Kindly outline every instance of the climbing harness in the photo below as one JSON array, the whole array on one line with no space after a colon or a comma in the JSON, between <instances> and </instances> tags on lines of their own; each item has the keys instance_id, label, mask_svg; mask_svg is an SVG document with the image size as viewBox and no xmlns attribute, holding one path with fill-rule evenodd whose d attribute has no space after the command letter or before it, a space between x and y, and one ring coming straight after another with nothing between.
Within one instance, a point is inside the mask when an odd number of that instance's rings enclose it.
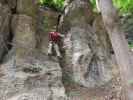
<instances>
[{"instance_id":1,"label":"climbing harness","mask_svg":"<svg viewBox=\"0 0 133 100\"><path fill-rule=\"evenodd\" d=\"M60 52L58 44L60 40L60 37L64 37L64 35L59 33L60 32L49 32L49 42L48 51L48 55L52 55L52 48L54 48L56 52L57 56L57 57L61 58L62 57Z\"/></svg>"}]
</instances>

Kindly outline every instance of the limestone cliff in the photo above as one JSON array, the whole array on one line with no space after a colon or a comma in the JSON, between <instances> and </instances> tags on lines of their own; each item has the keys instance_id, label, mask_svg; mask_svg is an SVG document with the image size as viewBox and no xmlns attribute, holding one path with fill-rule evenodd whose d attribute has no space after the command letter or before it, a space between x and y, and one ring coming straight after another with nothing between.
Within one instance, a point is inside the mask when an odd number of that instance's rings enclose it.
<instances>
[{"instance_id":1,"label":"limestone cliff","mask_svg":"<svg viewBox=\"0 0 133 100\"><path fill-rule=\"evenodd\" d=\"M90 3L86 0L73 0L67 5L66 5L63 13L54 10L46 7L39 7L37 0L0 0L0 100L94 100L114 100L109 98L114 98L116 100L120 100L121 90L119 74L119 70L117 66L111 45L100 14L95 14L92 10ZM58 31L65 35L65 39L62 39L59 45L63 58L58 60L55 53L52 58L47 57L48 41L48 33L55 25ZM93 98L98 94L98 99ZM99 93L100 90L103 93ZM76 93L73 95L71 94Z\"/></svg>"},{"instance_id":2,"label":"limestone cliff","mask_svg":"<svg viewBox=\"0 0 133 100\"><path fill-rule=\"evenodd\" d=\"M36 0L10 0L7 2L3 0L1 0L0 5L1 10L0 11L0 25L1 23L0 36L1 36L0 43L1 47L0 48L0 58L2 61L0 69L0 100L66 100L65 90L63 85L62 82L62 72L59 64L58 61L52 61L48 59L47 55L42 53L43 52L38 52L37 48L37 41L36 37L37 31L37 14L38 6ZM47 47L47 44L42 44L46 47Z\"/></svg>"}]
</instances>

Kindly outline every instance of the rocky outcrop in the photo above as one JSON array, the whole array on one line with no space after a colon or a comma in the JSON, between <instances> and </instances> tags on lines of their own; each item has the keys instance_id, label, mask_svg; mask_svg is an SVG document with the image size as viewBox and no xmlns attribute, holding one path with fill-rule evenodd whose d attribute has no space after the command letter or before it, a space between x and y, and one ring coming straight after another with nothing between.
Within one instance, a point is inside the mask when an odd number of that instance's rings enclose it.
<instances>
[{"instance_id":1,"label":"rocky outcrop","mask_svg":"<svg viewBox=\"0 0 133 100\"><path fill-rule=\"evenodd\" d=\"M20 15L14 15L12 21L12 29L14 34L13 43L15 50L17 58L18 57L22 57L30 53L32 53L35 48L36 44L35 34L36 32L35 23L35 19L32 18L32 17L22 14L24 15L18 14Z\"/></svg>"},{"instance_id":2,"label":"rocky outcrop","mask_svg":"<svg viewBox=\"0 0 133 100\"><path fill-rule=\"evenodd\" d=\"M38 5L37 7L37 2L39 1L35 0L17 0L17 5L16 9L17 13L22 14L24 14L32 17L36 17L37 9Z\"/></svg>"},{"instance_id":3,"label":"rocky outcrop","mask_svg":"<svg viewBox=\"0 0 133 100\"><path fill-rule=\"evenodd\" d=\"M43 55L38 57L29 56L24 59L19 59L19 63L17 59L17 66L14 61L15 59L16 58L12 57L12 60L8 61L9 62L1 66L0 70L0 100L66 100L65 91L61 81L62 75L61 69L58 63L59 62L54 62L49 60L48 58Z\"/></svg>"},{"instance_id":4,"label":"rocky outcrop","mask_svg":"<svg viewBox=\"0 0 133 100\"><path fill-rule=\"evenodd\" d=\"M3 36L0 40L0 45L4 44L8 45L7 40L11 34L13 39L10 40L12 47L6 56L4 61L0 67L0 100L68 100L65 93L65 89L62 83L62 75L63 77L63 81L65 85L73 84L81 88L83 93L87 92L83 90L89 91L88 87L98 90L94 87L106 85L113 77L114 72L113 71L115 64L112 59L112 55L113 51L105 29L100 15L96 16L92 13L88 0L66 0L66 6L64 14L60 17L60 21L58 24L59 13L48 8L39 8L38 10L37 0L0 0L0 24L3 28L0 29L0 36ZM52 58L48 58L47 54L48 44L48 32L52 30L52 28L58 26L60 32L65 34L65 39L59 43L63 59L58 60L53 54ZM3 46L0 46L0 57L4 58L3 57L3 52L7 49ZM4 20L8 21L4 25ZM2 38L6 41L1 42ZM69 6L67 2L71 2ZM72 87L66 87L67 89ZM6 20L6 15L8 19ZM77 99L84 100L79 98Z\"/></svg>"},{"instance_id":5,"label":"rocky outcrop","mask_svg":"<svg viewBox=\"0 0 133 100\"><path fill-rule=\"evenodd\" d=\"M11 15L11 11L8 6L9 5L4 5L0 3L0 60L2 60L2 58L6 51L7 53L8 49L8 44L9 40L8 40L10 36L10 25Z\"/></svg>"},{"instance_id":6,"label":"rocky outcrop","mask_svg":"<svg viewBox=\"0 0 133 100\"><path fill-rule=\"evenodd\" d=\"M94 23L93 27L91 26L93 19L93 18L87 16L93 16L91 11L87 3L89 1L75 0L67 7L66 7L64 16L64 20L62 23L61 29L59 30L64 30L61 32L66 34L66 37L64 41L65 49L64 58L61 62L61 64L66 75L63 77L69 76L70 80L72 80L76 83L83 86L88 87L93 87L100 86L105 84L111 80L113 76L112 74L113 64L111 58L111 54L109 50L108 42L108 37L106 33L103 28L103 25L101 21L97 22L97 19ZM101 31L97 30L98 29L97 27L101 28ZM96 26L97 23L99 23L99 25Z\"/></svg>"},{"instance_id":7,"label":"rocky outcrop","mask_svg":"<svg viewBox=\"0 0 133 100\"><path fill-rule=\"evenodd\" d=\"M9 7L11 7L9 8L14 11L11 12L16 13L17 0L8 0L5 2L7 2Z\"/></svg>"},{"instance_id":8,"label":"rocky outcrop","mask_svg":"<svg viewBox=\"0 0 133 100\"><path fill-rule=\"evenodd\" d=\"M0 0L0 3L3 4L5 3L5 0Z\"/></svg>"},{"instance_id":9,"label":"rocky outcrop","mask_svg":"<svg viewBox=\"0 0 133 100\"><path fill-rule=\"evenodd\" d=\"M36 47L38 47L37 40L36 36L38 35L37 30L36 22L37 20L37 5L36 0L9 0L8 2L4 2L5 4L8 3L9 7L3 6L3 3L1 7L2 7L0 11L1 11L2 15L0 22L3 27L2 31L0 33L6 40L8 37L9 33L12 34L13 38L12 43L9 44L13 45L11 49L6 56L4 61L1 65L0 70L0 100L67 100L65 93L65 89L62 83L62 72L59 64L57 59L53 60L49 59L46 54L44 54L40 53ZM43 43L42 42L41 46L46 47L45 49L45 53L47 48L48 43L45 43L43 39ZM4 50L5 52L5 48L1 46L0 48L0 52L2 55ZM47 40L47 33L45 33L41 38L46 38ZM11 12L12 14L11 21L9 21L10 17L8 16ZM46 23L50 23L51 19L45 21L49 21ZM4 25L4 18L7 21ZM8 17L9 17L8 19L5 18ZM8 30L10 27L10 31ZM13 1L12 3L10 2ZM45 31L46 32L46 28Z\"/></svg>"}]
</instances>

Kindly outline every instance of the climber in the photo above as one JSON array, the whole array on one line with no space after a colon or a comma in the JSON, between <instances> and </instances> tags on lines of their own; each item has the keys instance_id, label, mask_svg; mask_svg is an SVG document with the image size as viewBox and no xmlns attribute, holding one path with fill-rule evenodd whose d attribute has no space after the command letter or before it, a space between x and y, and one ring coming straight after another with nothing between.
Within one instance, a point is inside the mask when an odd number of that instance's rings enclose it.
<instances>
[{"instance_id":1,"label":"climber","mask_svg":"<svg viewBox=\"0 0 133 100\"><path fill-rule=\"evenodd\" d=\"M60 42L60 38L64 38L64 35L54 30L57 30L55 28L50 32L49 33L49 40L48 53L49 56L52 55L52 48L53 46L56 52L57 57L62 58L59 48L58 43Z\"/></svg>"}]
</instances>

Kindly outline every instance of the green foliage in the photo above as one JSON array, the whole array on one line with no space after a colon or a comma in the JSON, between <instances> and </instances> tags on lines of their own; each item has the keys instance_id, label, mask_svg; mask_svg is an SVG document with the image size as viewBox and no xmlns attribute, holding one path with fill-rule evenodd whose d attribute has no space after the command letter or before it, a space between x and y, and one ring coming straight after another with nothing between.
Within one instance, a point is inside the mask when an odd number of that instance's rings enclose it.
<instances>
[{"instance_id":1,"label":"green foliage","mask_svg":"<svg viewBox=\"0 0 133 100\"><path fill-rule=\"evenodd\" d=\"M91 3L93 8L93 11L97 11L96 6L96 0L90 0Z\"/></svg>"},{"instance_id":2,"label":"green foliage","mask_svg":"<svg viewBox=\"0 0 133 100\"><path fill-rule=\"evenodd\" d=\"M130 43L129 46L130 50L131 49L133 48L133 43Z\"/></svg>"},{"instance_id":3,"label":"green foliage","mask_svg":"<svg viewBox=\"0 0 133 100\"><path fill-rule=\"evenodd\" d=\"M133 13L133 0L113 0L114 5L117 7L122 14L125 13ZM64 0L39 0L39 1L41 5L51 7L57 10L58 10L62 11L64 6ZM90 0L90 1L92 4L94 11L96 11L96 0Z\"/></svg>"},{"instance_id":4,"label":"green foliage","mask_svg":"<svg viewBox=\"0 0 133 100\"><path fill-rule=\"evenodd\" d=\"M60 11L62 11L64 6L64 0L39 0L40 4L44 6L50 7Z\"/></svg>"},{"instance_id":5,"label":"green foliage","mask_svg":"<svg viewBox=\"0 0 133 100\"><path fill-rule=\"evenodd\" d=\"M129 80L128 83L131 85L133 85L133 80Z\"/></svg>"},{"instance_id":6,"label":"green foliage","mask_svg":"<svg viewBox=\"0 0 133 100\"><path fill-rule=\"evenodd\" d=\"M121 13L133 13L133 0L113 0L115 6L119 9Z\"/></svg>"},{"instance_id":7,"label":"green foliage","mask_svg":"<svg viewBox=\"0 0 133 100\"><path fill-rule=\"evenodd\" d=\"M119 10L121 14L132 13L133 13L133 0L113 0L113 4L117 7L115 8L119 8L117 9ZM96 11L96 0L90 0L92 4L93 8L94 6L94 11Z\"/></svg>"},{"instance_id":8,"label":"green foliage","mask_svg":"<svg viewBox=\"0 0 133 100\"><path fill-rule=\"evenodd\" d=\"M129 13L133 13L133 0L113 0L114 5L117 7L121 14L122 12L122 14ZM64 7L64 1L66 0L39 0L40 4L44 6L50 7L60 11L62 11ZM93 10L96 11L96 0L90 0L90 1L92 4Z\"/></svg>"}]
</instances>

